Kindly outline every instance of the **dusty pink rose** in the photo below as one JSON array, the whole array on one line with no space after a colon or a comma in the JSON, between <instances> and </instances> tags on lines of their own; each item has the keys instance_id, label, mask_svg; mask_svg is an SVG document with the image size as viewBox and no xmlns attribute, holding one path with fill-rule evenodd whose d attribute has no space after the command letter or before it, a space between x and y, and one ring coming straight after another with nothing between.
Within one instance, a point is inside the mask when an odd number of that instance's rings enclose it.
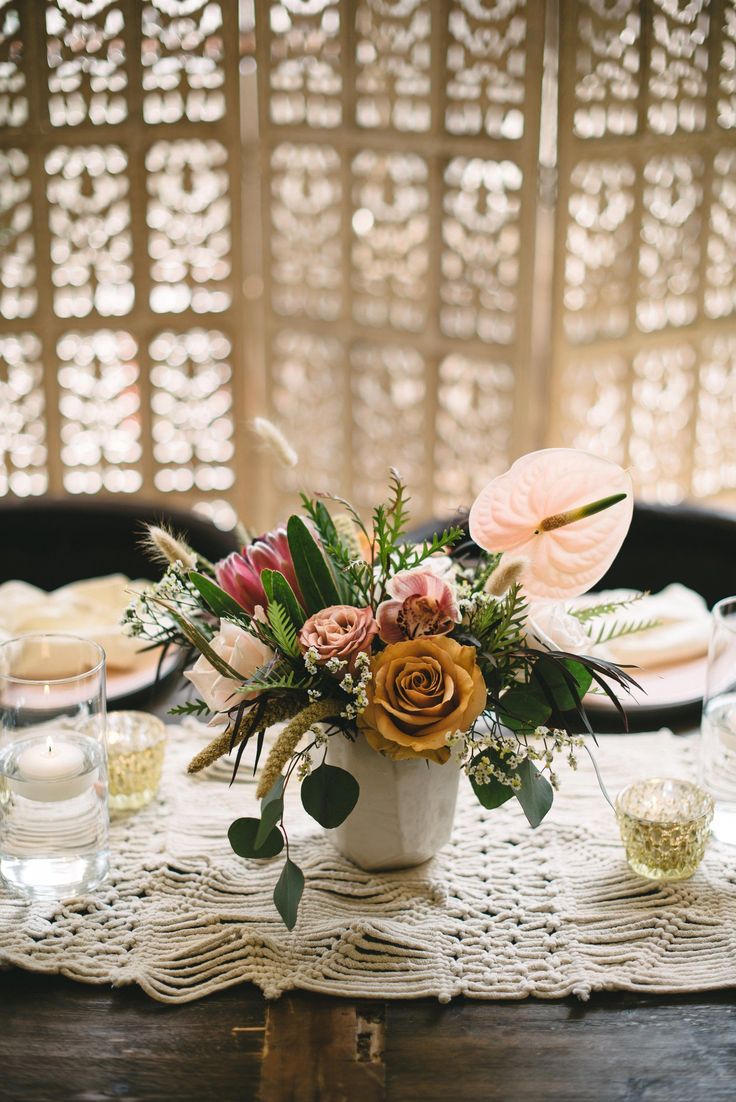
<instances>
[{"instance_id":1,"label":"dusty pink rose","mask_svg":"<svg viewBox=\"0 0 736 1102\"><path fill-rule=\"evenodd\" d=\"M316 662L324 666L332 657L347 663L347 672L354 672L357 655L362 652L369 652L373 641L378 632L378 627L370 608L357 608L346 605L329 606L312 616L304 624L299 634L299 645L304 653L312 647L317 653Z\"/></svg>"},{"instance_id":2,"label":"dusty pink rose","mask_svg":"<svg viewBox=\"0 0 736 1102\"><path fill-rule=\"evenodd\" d=\"M419 569L400 572L391 579L386 587L391 599L383 602L377 609L376 617L381 639L388 643L414 639L419 637L448 634L460 619L460 613L452 587L432 570Z\"/></svg>"},{"instance_id":3,"label":"dusty pink rose","mask_svg":"<svg viewBox=\"0 0 736 1102\"><path fill-rule=\"evenodd\" d=\"M232 623L222 619L219 632L212 639L210 645L216 654L238 673L244 681L253 675L258 668L271 660L273 653L269 647L249 633ZM222 712L245 700L254 699L259 690L246 693L237 692L238 682L219 673L202 654L191 670L185 671L185 676L194 686L212 712Z\"/></svg>"}]
</instances>

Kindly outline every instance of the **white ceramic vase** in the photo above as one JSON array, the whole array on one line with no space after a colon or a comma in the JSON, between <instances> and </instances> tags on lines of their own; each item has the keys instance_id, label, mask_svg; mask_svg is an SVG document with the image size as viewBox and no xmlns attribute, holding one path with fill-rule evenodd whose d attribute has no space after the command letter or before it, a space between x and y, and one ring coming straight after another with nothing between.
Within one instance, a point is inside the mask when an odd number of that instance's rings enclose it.
<instances>
[{"instance_id":1,"label":"white ceramic vase","mask_svg":"<svg viewBox=\"0 0 736 1102\"><path fill-rule=\"evenodd\" d=\"M452 831L460 773L459 767L452 761L442 765L424 760L395 762L371 748L361 733L357 733L353 742L341 735L334 735L329 742L327 763L347 770L358 780L360 794L356 807L342 824L326 833L341 854L363 869L373 871L405 868L424 863L449 841Z\"/></svg>"}]
</instances>

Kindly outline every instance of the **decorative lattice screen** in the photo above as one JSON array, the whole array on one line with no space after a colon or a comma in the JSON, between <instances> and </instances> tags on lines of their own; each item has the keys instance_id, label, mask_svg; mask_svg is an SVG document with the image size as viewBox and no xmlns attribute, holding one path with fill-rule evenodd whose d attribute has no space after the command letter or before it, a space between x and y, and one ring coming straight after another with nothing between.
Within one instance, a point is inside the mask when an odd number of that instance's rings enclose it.
<instances>
[{"instance_id":1,"label":"decorative lattice screen","mask_svg":"<svg viewBox=\"0 0 736 1102\"><path fill-rule=\"evenodd\" d=\"M275 519L302 485L335 488L366 504L383 491L388 462L396 462L412 484L416 516L451 510L518 453L545 443L575 443L635 465L643 493L669 500L736 487L736 141L736 2L729 0L399 0L242 0L239 33L236 0L0 0L0 495L129 493L202 504L225 522L234 508L255 525ZM267 410L289 431L302 459L295 472L278 471L247 442L246 419Z\"/></svg>"},{"instance_id":2,"label":"decorative lattice screen","mask_svg":"<svg viewBox=\"0 0 736 1102\"><path fill-rule=\"evenodd\" d=\"M196 501L210 499L212 510L233 492L235 477L235 421L238 396L239 242L234 236L239 206L238 33L234 4L207 0L58 0L0 0L0 308L3 320L0 341L0 495L134 493Z\"/></svg>"},{"instance_id":3,"label":"decorative lattice screen","mask_svg":"<svg viewBox=\"0 0 736 1102\"><path fill-rule=\"evenodd\" d=\"M530 333L544 21L542 2L461 0L276 0L256 5L266 259L267 373L272 411L291 430L303 462L278 484L285 493L303 484L341 488L366 505L385 492L388 462L395 461L412 486L415 512L448 511L471 499L476 487L532 442L523 396L529 392Z\"/></svg>"},{"instance_id":4,"label":"decorative lattice screen","mask_svg":"<svg viewBox=\"0 0 736 1102\"><path fill-rule=\"evenodd\" d=\"M559 185L553 342L556 438L592 449L633 466L641 493L648 497L672 502L686 495L707 496L736 485L736 7L731 0L571 0L564 4L560 46Z\"/></svg>"}]
</instances>

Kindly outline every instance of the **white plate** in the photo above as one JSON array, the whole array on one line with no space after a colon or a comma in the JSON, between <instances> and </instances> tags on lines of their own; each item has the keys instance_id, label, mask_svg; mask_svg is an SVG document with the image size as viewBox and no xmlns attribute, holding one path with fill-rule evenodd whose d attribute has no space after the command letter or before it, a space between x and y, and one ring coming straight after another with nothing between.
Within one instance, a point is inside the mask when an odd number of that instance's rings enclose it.
<instances>
[{"instance_id":1,"label":"white plate","mask_svg":"<svg viewBox=\"0 0 736 1102\"><path fill-rule=\"evenodd\" d=\"M126 670L108 669L107 674L107 699L112 702L146 689L154 684L160 655L160 650L140 652L136 657L134 667ZM172 672L180 658L179 648L170 648L163 662L160 675L162 679Z\"/></svg>"},{"instance_id":2,"label":"white plate","mask_svg":"<svg viewBox=\"0 0 736 1102\"><path fill-rule=\"evenodd\" d=\"M664 710L697 705L703 699L706 685L707 656L702 656L656 668L626 668L627 672L641 685L641 690L632 689L631 695L619 690L619 698L626 711L645 710ZM586 710L595 711L615 712L615 706L604 694L588 693L584 701Z\"/></svg>"}]
</instances>

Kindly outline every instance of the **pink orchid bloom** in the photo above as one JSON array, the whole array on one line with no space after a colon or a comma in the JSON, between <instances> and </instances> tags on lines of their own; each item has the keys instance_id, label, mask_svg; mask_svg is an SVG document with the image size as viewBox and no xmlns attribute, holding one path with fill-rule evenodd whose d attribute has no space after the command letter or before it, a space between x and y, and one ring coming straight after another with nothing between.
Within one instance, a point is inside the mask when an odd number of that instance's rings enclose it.
<instances>
[{"instance_id":1,"label":"pink orchid bloom","mask_svg":"<svg viewBox=\"0 0 736 1102\"><path fill-rule=\"evenodd\" d=\"M249 613L253 615L257 606L266 606L268 602L261 580L261 574L264 569L278 570L290 584L298 600L303 600L296 578L286 530L279 528L260 537L243 549L242 553L234 552L214 566L218 584Z\"/></svg>"},{"instance_id":2,"label":"pink orchid bloom","mask_svg":"<svg viewBox=\"0 0 736 1102\"><path fill-rule=\"evenodd\" d=\"M628 531L633 511L633 490L630 475L616 464L579 450L559 448L531 453L517 460L507 472L489 482L476 498L469 515L469 534L480 547L492 552L513 552L514 558L526 560L520 582L527 596L536 599L563 599L583 594L603 576L613 561Z\"/></svg>"},{"instance_id":3,"label":"pink orchid bloom","mask_svg":"<svg viewBox=\"0 0 736 1102\"><path fill-rule=\"evenodd\" d=\"M375 613L381 639L387 643L391 643L423 636L447 634L460 619L460 612L451 586L431 570L416 569L399 572L388 583L386 589L392 599L381 603Z\"/></svg>"}]
</instances>

